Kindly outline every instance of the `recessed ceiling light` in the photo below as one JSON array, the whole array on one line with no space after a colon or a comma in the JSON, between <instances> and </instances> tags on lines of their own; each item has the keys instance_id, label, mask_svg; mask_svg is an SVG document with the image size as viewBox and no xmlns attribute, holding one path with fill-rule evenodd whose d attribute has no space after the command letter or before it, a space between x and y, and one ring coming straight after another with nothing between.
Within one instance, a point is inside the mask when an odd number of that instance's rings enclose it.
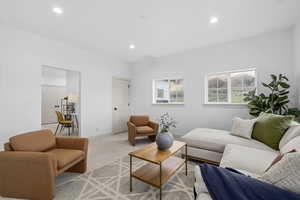
<instances>
[{"instance_id":1,"label":"recessed ceiling light","mask_svg":"<svg viewBox=\"0 0 300 200\"><path fill-rule=\"evenodd\" d=\"M54 7L52 10L53 12L59 15L63 14L63 12L62 8L58 7Z\"/></svg>"},{"instance_id":2,"label":"recessed ceiling light","mask_svg":"<svg viewBox=\"0 0 300 200\"><path fill-rule=\"evenodd\" d=\"M135 49L135 45L134 44L130 44L129 47L131 49Z\"/></svg>"},{"instance_id":3,"label":"recessed ceiling light","mask_svg":"<svg viewBox=\"0 0 300 200\"><path fill-rule=\"evenodd\" d=\"M218 23L219 19L216 17L211 17L209 22L212 24L217 23Z\"/></svg>"}]
</instances>

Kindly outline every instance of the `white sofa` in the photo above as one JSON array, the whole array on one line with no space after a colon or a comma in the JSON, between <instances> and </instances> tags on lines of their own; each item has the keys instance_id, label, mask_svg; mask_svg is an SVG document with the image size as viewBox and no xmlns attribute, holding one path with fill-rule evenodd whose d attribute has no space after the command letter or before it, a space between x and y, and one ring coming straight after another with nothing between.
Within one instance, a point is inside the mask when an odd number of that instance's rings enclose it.
<instances>
[{"instance_id":1,"label":"white sofa","mask_svg":"<svg viewBox=\"0 0 300 200\"><path fill-rule=\"evenodd\" d=\"M269 167L273 160L281 153L285 153L293 149L300 151L300 125L294 126L290 127L280 142L279 146L280 150L276 151L257 141L252 139L246 139L231 135L229 132L220 130L210 129L195 129L183 137L182 140L188 143L188 152L191 157L199 158L199 160L207 160L215 162L220 162L220 167L231 167L255 178L263 174L265 170ZM199 166L195 166L195 187L197 193L197 186L202 179L200 174L200 170ZM197 200L211 200L211 199L208 193L198 193L197 194Z\"/></svg>"},{"instance_id":2,"label":"white sofa","mask_svg":"<svg viewBox=\"0 0 300 200\"><path fill-rule=\"evenodd\" d=\"M227 144L234 144L242 146L249 147L256 149L273 152L278 154L278 151L277 151L262 143L256 140L252 139L248 139L233 135L228 131L222 130L202 128L196 128L191 131L179 139L182 141L186 142L188 146L188 156L193 159L203 161L214 164L219 164L222 158L223 153ZM294 123L286 133L279 145L280 147L289 140L296 136L300 135L300 124Z\"/></svg>"}]
</instances>

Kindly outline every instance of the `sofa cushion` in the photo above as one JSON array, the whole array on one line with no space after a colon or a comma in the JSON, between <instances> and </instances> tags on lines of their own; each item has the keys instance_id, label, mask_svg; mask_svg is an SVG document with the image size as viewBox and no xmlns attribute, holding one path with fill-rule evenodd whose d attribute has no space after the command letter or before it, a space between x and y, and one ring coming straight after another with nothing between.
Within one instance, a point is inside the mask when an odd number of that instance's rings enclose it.
<instances>
[{"instance_id":1,"label":"sofa cushion","mask_svg":"<svg viewBox=\"0 0 300 200\"><path fill-rule=\"evenodd\" d=\"M142 134L153 133L154 131L151 127L147 126L138 126L140 127L136 127L136 130L137 134Z\"/></svg>"},{"instance_id":2,"label":"sofa cushion","mask_svg":"<svg viewBox=\"0 0 300 200\"><path fill-rule=\"evenodd\" d=\"M220 165L222 167L228 167L236 169L241 170L247 171L253 174L259 175L263 174L268 167L269 167L272 162L279 154L279 152L261 150L259 149L251 148L243 146L231 144L230 144L226 146Z\"/></svg>"},{"instance_id":3,"label":"sofa cushion","mask_svg":"<svg viewBox=\"0 0 300 200\"><path fill-rule=\"evenodd\" d=\"M285 133L281 140L279 144L279 149L282 149L285 144L286 144L294 138L298 136L300 136L300 124L293 122Z\"/></svg>"},{"instance_id":4,"label":"sofa cushion","mask_svg":"<svg viewBox=\"0 0 300 200\"><path fill-rule=\"evenodd\" d=\"M236 116L233 120L231 133L234 135L242 137L249 139L251 139L251 137L254 125L256 121L256 119L254 119L248 120L250 119L245 120L237 117Z\"/></svg>"},{"instance_id":5,"label":"sofa cushion","mask_svg":"<svg viewBox=\"0 0 300 200\"><path fill-rule=\"evenodd\" d=\"M56 141L55 137L51 131L49 130L38 130L40 131L35 131L18 135L10 138L9 140L12 147L14 151L20 151L37 152L41 152L55 147L56 145Z\"/></svg>"},{"instance_id":6,"label":"sofa cushion","mask_svg":"<svg viewBox=\"0 0 300 200\"><path fill-rule=\"evenodd\" d=\"M294 116L285 116L268 113L261 113L257 119L253 130L252 137L257 140L263 143L276 150L279 150L279 143L287 129L288 129L291 122L294 118Z\"/></svg>"},{"instance_id":7,"label":"sofa cushion","mask_svg":"<svg viewBox=\"0 0 300 200\"><path fill-rule=\"evenodd\" d=\"M288 152L283 154L280 154L272 161L271 165L264 171L266 172L273 166L281 160L284 156L285 155L288 153L293 153L297 151L294 149Z\"/></svg>"},{"instance_id":8,"label":"sofa cushion","mask_svg":"<svg viewBox=\"0 0 300 200\"><path fill-rule=\"evenodd\" d=\"M74 161L80 159L84 158L84 152L80 150L65 149L61 149L55 148L56 149L52 149L48 151L47 152L47 153L51 153L55 155L56 156L58 169L62 169L63 168Z\"/></svg>"},{"instance_id":9,"label":"sofa cushion","mask_svg":"<svg viewBox=\"0 0 300 200\"><path fill-rule=\"evenodd\" d=\"M149 119L149 117L148 116L144 116L140 115L142 116L131 116L130 118L130 122L131 122L136 126L144 126L148 125Z\"/></svg>"},{"instance_id":10,"label":"sofa cushion","mask_svg":"<svg viewBox=\"0 0 300 200\"><path fill-rule=\"evenodd\" d=\"M284 154L290 151L295 149L298 152L300 152L300 136L294 138L293 139L283 146L280 150L281 154Z\"/></svg>"},{"instance_id":11,"label":"sofa cushion","mask_svg":"<svg viewBox=\"0 0 300 200\"><path fill-rule=\"evenodd\" d=\"M197 195L197 199L195 200L212 200L212 199L209 193L200 193Z\"/></svg>"},{"instance_id":12,"label":"sofa cushion","mask_svg":"<svg viewBox=\"0 0 300 200\"><path fill-rule=\"evenodd\" d=\"M299 168L300 164L300 152L296 152L292 153L288 153L284 155L282 159L273 166L259 178L259 179L268 183L289 191L300 194L300 172Z\"/></svg>"},{"instance_id":13,"label":"sofa cushion","mask_svg":"<svg viewBox=\"0 0 300 200\"><path fill-rule=\"evenodd\" d=\"M204 149L211 151L222 153L223 153L226 145L229 144L234 144L265 150L270 151L274 151L273 149L269 147L262 143L252 139L247 139L240 137L232 135L231 135L229 131L220 130L214 129L200 128L198 128L191 131L187 134L183 136L180 140L186 142L188 146Z\"/></svg>"}]
</instances>

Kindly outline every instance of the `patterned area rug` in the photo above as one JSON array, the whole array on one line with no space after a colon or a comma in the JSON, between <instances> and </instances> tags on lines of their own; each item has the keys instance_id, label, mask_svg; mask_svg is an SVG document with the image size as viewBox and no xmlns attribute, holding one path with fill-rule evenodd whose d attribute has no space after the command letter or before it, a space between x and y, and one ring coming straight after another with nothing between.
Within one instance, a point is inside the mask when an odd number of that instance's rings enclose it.
<instances>
[{"instance_id":1,"label":"patterned area rug","mask_svg":"<svg viewBox=\"0 0 300 200\"><path fill-rule=\"evenodd\" d=\"M153 187L138 180L133 177L133 191L129 192L129 156L122 158L100 168L79 176L65 183L61 184L56 187L56 200L129 200L155 200L159 199L159 189ZM194 162L188 162L188 176L185 176L185 168L183 167L175 174L173 176L168 182L164 184L162 192L163 193L162 200L193 200L194 168ZM136 169L142 166L146 162L133 158L133 169Z\"/></svg>"}]
</instances>

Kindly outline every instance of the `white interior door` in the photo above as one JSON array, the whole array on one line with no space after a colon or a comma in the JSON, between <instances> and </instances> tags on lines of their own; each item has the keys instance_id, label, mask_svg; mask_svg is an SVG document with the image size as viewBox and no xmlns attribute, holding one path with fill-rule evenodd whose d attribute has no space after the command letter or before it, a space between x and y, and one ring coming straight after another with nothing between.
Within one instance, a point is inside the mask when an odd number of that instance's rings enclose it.
<instances>
[{"instance_id":1,"label":"white interior door","mask_svg":"<svg viewBox=\"0 0 300 200\"><path fill-rule=\"evenodd\" d=\"M117 133L126 131L127 130L127 126L126 124L129 116L129 112L128 91L128 81L126 80L117 79L113 78L112 83L112 108L113 112L112 117L112 129L113 133Z\"/></svg>"}]
</instances>

